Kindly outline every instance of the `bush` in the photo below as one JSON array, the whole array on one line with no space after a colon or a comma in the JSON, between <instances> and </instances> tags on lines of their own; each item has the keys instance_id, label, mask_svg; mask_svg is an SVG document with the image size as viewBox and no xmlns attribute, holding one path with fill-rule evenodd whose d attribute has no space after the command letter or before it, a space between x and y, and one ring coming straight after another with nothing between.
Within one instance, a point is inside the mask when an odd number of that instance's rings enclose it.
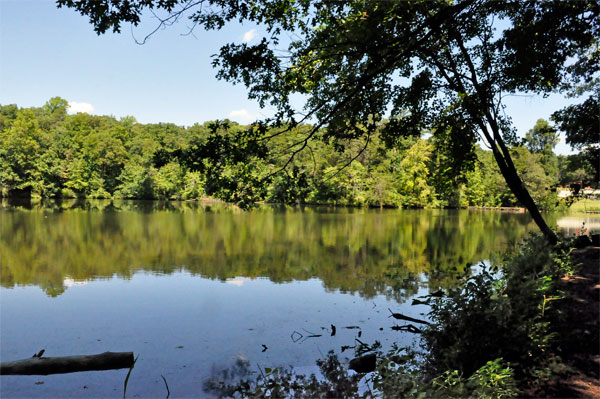
<instances>
[{"instance_id":1,"label":"bush","mask_svg":"<svg viewBox=\"0 0 600 399\"><path fill-rule=\"evenodd\" d=\"M569 259L569 251L559 247L551 248L542 236L531 236L522 243L515 254L507 258L500 267L492 270L483 269L477 274L467 278L463 288L452 290L443 298L428 298L431 308L430 316L433 322L422 334L427 352L427 372L431 375L441 374L446 370L457 370L462 374L470 376L490 361L501 358L510 364L518 365L515 376L522 380L535 377L537 367L544 362L549 346L556 336L549 328L553 310L551 306L552 301L561 297L557 285L559 278L572 271Z\"/></svg>"},{"instance_id":2,"label":"bush","mask_svg":"<svg viewBox=\"0 0 600 399\"><path fill-rule=\"evenodd\" d=\"M431 386L433 387L435 397L469 398L488 399L501 399L517 397L516 384L512 369L500 358L488 362L474 373L468 378L464 378L457 370L447 371L441 375L432 380Z\"/></svg>"}]
</instances>

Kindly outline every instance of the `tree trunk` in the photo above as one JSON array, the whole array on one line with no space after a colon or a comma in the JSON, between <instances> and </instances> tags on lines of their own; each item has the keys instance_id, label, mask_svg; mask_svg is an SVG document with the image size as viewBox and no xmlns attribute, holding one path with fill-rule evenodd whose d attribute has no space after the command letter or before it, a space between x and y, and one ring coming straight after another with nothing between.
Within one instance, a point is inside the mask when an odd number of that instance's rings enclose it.
<instances>
[{"instance_id":1,"label":"tree trunk","mask_svg":"<svg viewBox=\"0 0 600 399\"><path fill-rule=\"evenodd\" d=\"M105 352L97 355L87 355L60 357L39 357L35 356L28 359L0 363L0 375L43 375L67 373L85 371L106 370L127 368L131 368L134 363L133 352Z\"/></svg>"},{"instance_id":2,"label":"tree trunk","mask_svg":"<svg viewBox=\"0 0 600 399\"><path fill-rule=\"evenodd\" d=\"M501 155L495 145L492 146L493 153L502 174L509 187L515 196L527 210L528 210L534 221L550 244L554 245L558 242L558 238L552 229L547 224L540 213L535 202L528 191L518 174L515 168L509 153L505 150Z\"/></svg>"},{"instance_id":3,"label":"tree trunk","mask_svg":"<svg viewBox=\"0 0 600 399\"><path fill-rule=\"evenodd\" d=\"M492 149L494 156L502 174L510 189L516 197L529 212L535 222L551 245L555 245L558 241L556 234L550 229L541 215L534 201L517 172L508 149L501 135L494 113L490 93L480 85L476 68L468 52L461 36L456 30L452 29L450 33L457 44L472 76L466 79L471 82L481 103L467 106L467 110L473 119L479 126L482 132ZM446 48L446 56L450 63L455 79L450 78L442 65L438 64L438 68L450 85L459 93L469 93L463 81L463 75L459 74L459 69L450 51ZM488 128L488 124L492 131L491 136Z\"/></svg>"}]
</instances>

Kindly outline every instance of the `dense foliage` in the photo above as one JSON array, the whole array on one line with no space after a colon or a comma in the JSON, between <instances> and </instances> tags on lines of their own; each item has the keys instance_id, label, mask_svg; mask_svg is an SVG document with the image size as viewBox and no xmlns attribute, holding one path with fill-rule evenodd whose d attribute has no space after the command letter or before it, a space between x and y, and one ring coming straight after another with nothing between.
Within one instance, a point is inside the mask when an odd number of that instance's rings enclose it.
<instances>
[{"instance_id":1,"label":"dense foliage","mask_svg":"<svg viewBox=\"0 0 600 399\"><path fill-rule=\"evenodd\" d=\"M185 200L211 197L242 204L259 200L289 204L298 203L396 207L425 207L510 206L519 204L506 185L490 151L476 149L474 168L456 175L449 172L451 161L443 154L446 143L435 136L405 138L389 149L381 139L377 130L367 142L361 138L334 143L324 140L327 130L321 129L318 134L323 140L314 141L290 161L290 148L314 127L301 124L285 135L279 134L284 128L270 130L271 140L247 140L240 146L240 136L251 136L253 128L226 121L197 124L186 128L170 124L139 124L132 117L120 118L84 114L68 115L66 101L56 96L39 108L19 108L15 105L0 106L0 187L2 195L74 198L171 199ZM576 156L558 158L551 150L556 142L554 130L546 121L540 120L521 145L512 146L511 152L515 165L535 200L548 210L559 204L553 189L560 180L566 183L571 179L585 180L589 178L585 161Z\"/></svg>"},{"instance_id":2,"label":"dense foliage","mask_svg":"<svg viewBox=\"0 0 600 399\"><path fill-rule=\"evenodd\" d=\"M58 0L56 4L73 8L89 18L97 33L120 30L123 23L139 24L144 11L149 9L154 16L163 13L154 32L186 15L196 25L212 31L235 21L260 25L266 34L258 44L225 44L213 61L218 78L247 86L249 98L257 100L261 107L272 106L276 114L262 125L295 127L303 123L315 121L315 125L292 145L296 154L319 136L320 128L327 127L325 137L337 142L360 137L370 139L376 131L391 146L403 138L420 135L425 128L444 142L453 172L473 168L475 143L479 139L491 149L500 171L511 191L526 208L549 242L557 243L557 237L541 216L535 201L518 172L509 147L515 139L510 117L504 113L503 97L518 92L546 93L588 88L600 69L597 28L600 23L600 4L595 0L566 2L562 1L483 0L349 1L344 2L299 0L202 0L195 2L180 0L156 1ZM564 122L570 138L583 133L588 141L595 137L587 127L596 124L596 106L567 110L556 119ZM306 101L299 110L291 99L299 95ZM390 120L383 126L379 125L388 114Z\"/></svg>"},{"instance_id":3,"label":"dense foliage","mask_svg":"<svg viewBox=\"0 0 600 399\"><path fill-rule=\"evenodd\" d=\"M554 113L552 118L560 129L566 133L566 142L572 146L581 150L582 154L581 158L588 165L587 170L592 176L593 180L600 181L600 94L600 79L596 79L589 87L583 87L593 92L591 96L582 103L566 107L561 110ZM574 94L579 94L577 89Z\"/></svg>"}]
</instances>

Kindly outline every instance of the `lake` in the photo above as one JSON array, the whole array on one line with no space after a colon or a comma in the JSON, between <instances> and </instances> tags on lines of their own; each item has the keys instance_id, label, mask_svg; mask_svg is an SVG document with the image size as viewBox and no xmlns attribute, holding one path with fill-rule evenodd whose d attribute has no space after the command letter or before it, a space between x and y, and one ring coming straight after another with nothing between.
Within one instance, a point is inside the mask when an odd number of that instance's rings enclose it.
<instances>
[{"instance_id":1,"label":"lake","mask_svg":"<svg viewBox=\"0 0 600 399\"><path fill-rule=\"evenodd\" d=\"M352 349L342 351L342 347L355 345L357 338L368 343L380 341L385 349L395 341L402 345L415 345L415 335L390 329L397 324L387 309L420 319L427 310L423 305L410 306L412 298L440 288L450 288L471 264L492 259L536 228L527 214L458 210L390 210L316 207L286 208L262 206L247 213L220 203L116 201L67 201L44 204L14 204L3 200L0 204L1 338L0 353L2 361L25 359L45 348L45 357L129 351L139 356L127 386L127 397L166 397L164 375L173 398L207 396L203 388L209 379L220 380L240 370L256 374L260 368L293 366L300 373L316 372L315 361L333 350L343 359L354 357ZM1 397L122 397L126 369L47 376L1 376ZM554 225L561 217L550 214L548 221ZM597 218L588 218L588 225L598 224Z\"/></svg>"}]
</instances>

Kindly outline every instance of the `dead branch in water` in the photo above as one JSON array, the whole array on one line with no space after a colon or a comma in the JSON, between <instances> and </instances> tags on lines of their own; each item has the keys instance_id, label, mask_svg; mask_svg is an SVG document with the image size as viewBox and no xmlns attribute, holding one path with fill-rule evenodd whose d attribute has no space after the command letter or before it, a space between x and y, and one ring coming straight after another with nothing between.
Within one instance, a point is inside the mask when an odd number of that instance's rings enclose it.
<instances>
[{"instance_id":1,"label":"dead branch in water","mask_svg":"<svg viewBox=\"0 0 600 399\"><path fill-rule=\"evenodd\" d=\"M387 308L390 312L392 317L396 319L408 321L416 323L424 324L429 325L430 323L426 321L418 319L413 318L399 313L395 313L391 311L391 309Z\"/></svg>"},{"instance_id":2,"label":"dead branch in water","mask_svg":"<svg viewBox=\"0 0 600 399\"><path fill-rule=\"evenodd\" d=\"M105 352L100 354L59 357L43 357L35 355L34 357L27 359L0 363L0 375L44 375L68 373L86 371L109 370L115 369L130 368L134 362L133 352Z\"/></svg>"}]
</instances>

